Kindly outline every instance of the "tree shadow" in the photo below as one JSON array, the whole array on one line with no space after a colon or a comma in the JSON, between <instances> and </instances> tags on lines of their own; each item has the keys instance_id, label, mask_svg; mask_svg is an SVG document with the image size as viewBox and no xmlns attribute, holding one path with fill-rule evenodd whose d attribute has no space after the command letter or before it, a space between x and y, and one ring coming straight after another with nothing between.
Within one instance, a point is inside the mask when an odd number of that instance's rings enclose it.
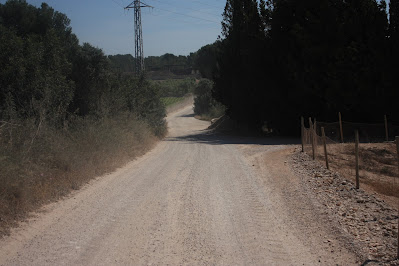
<instances>
[{"instance_id":1,"label":"tree shadow","mask_svg":"<svg viewBox=\"0 0 399 266\"><path fill-rule=\"evenodd\" d=\"M273 137L249 136L229 135L220 133L216 133L210 130L205 130L199 133L181 136L175 137L166 137L165 141L190 142L195 143L199 143L211 145L245 144L249 145L253 144L260 145L287 145L300 144L300 139L291 137Z\"/></svg>"},{"instance_id":2,"label":"tree shadow","mask_svg":"<svg viewBox=\"0 0 399 266\"><path fill-rule=\"evenodd\" d=\"M196 115L193 113L189 113L191 114L187 114L179 116L180 117L188 117L186 118L190 117L194 117Z\"/></svg>"}]
</instances>

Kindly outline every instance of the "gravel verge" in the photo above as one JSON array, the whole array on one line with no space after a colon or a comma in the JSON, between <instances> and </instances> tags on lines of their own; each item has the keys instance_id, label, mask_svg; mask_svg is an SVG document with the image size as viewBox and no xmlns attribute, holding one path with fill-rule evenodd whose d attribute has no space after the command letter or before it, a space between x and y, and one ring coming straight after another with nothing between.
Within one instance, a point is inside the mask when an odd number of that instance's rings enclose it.
<instances>
[{"instance_id":1,"label":"gravel verge","mask_svg":"<svg viewBox=\"0 0 399 266\"><path fill-rule=\"evenodd\" d=\"M328 170L318 162L312 160L307 154L300 152L299 148L292 154L290 163L294 172L302 176L306 187L315 196L319 203L325 207L326 212L342 229L344 234L352 239L354 247L358 248L355 252L364 259L363 265L399 265L399 260L396 260L398 237L398 211L394 209L382 200L377 198L375 194L369 194L361 189L357 190L352 182L345 179L339 173Z\"/></svg>"}]
</instances>

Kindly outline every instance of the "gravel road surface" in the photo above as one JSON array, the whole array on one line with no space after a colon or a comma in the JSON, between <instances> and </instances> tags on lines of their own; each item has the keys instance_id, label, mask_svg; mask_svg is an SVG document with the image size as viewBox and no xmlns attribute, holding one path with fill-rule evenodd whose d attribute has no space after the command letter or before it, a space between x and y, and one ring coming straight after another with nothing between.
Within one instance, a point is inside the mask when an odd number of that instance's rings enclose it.
<instances>
[{"instance_id":1,"label":"gravel road surface","mask_svg":"<svg viewBox=\"0 0 399 266\"><path fill-rule=\"evenodd\" d=\"M306 210L306 217L295 213L303 210L286 206L290 195L281 195L283 183L272 183L282 175L287 179L293 174L278 157L269 156L270 170L256 155L283 151L290 147L278 141L269 145L260 144L250 138L225 137L212 134L205 130L210 123L194 119L191 105L169 115L169 136L158 144L151 152L113 173L98 178L65 199L47 206L30 220L12 231L11 235L0 240L0 265L337 265L356 264L356 257L344 247L329 233L328 224L318 224L317 230L308 227L317 222L317 216L309 217L313 210ZM328 250L324 237L329 234L330 241L340 248L333 251ZM293 206L308 206L302 196Z\"/></svg>"}]
</instances>

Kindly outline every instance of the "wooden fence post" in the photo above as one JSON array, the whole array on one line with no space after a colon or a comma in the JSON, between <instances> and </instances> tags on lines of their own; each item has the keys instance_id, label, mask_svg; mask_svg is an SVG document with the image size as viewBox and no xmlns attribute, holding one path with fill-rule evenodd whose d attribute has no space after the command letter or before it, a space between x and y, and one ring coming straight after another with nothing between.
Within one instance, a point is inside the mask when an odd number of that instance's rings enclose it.
<instances>
[{"instance_id":1,"label":"wooden fence post","mask_svg":"<svg viewBox=\"0 0 399 266\"><path fill-rule=\"evenodd\" d=\"M314 133L315 135L314 129L314 125L312 124L312 120L309 116L309 120L310 128L311 136L310 140L312 144L312 157L314 161L315 159L315 148L314 137L315 139Z\"/></svg>"},{"instance_id":2,"label":"wooden fence post","mask_svg":"<svg viewBox=\"0 0 399 266\"><path fill-rule=\"evenodd\" d=\"M304 119L305 118L301 117L301 138L302 148L302 152L304 152Z\"/></svg>"},{"instance_id":3,"label":"wooden fence post","mask_svg":"<svg viewBox=\"0 0 399 266\"><path fill-rule=\"evenodd\" d=\"M395 139L397 150L398 168L399 170L399 136L396 136ZM399 218L398 221L398 242L397 257L399 260ZM398 207L398 215L399 213L399 205Z\"/></svg>"},{"instance_id":4,"label":"wooden fence post","mask_svg":"<svg viewBox=\"0 0 399 266\"><path fill-rule=\"evenodd\" d=\"M324 127L321 127L322 135L323 142L324 148L325 158L326 164L326 168L329 169L328 155L327 151L326 142L326 138L325 131Z\"/></svg>"},{"instance_id":5,"label":"wooden fence post","mask_svg":"<svg viewBox=\"0 0 399 266\"><path fill-rule=\"evenodd\" d=\"M386 138L387 143L389 140L388 125L387 117L388 116L384 115L385 128Z\"/></svg>"},{"instance_id":6,"label":"wooden fence post","mask_svg":"<svg viewBox=\"0 0 399 266\"><path fill-rule=\"evenodd\" d=\"M344 143L343 133L343 129L342 122L341 112L339 112L339 121L340 129L341 143Z\"/></svg>"},{"instance_id":7,"label":"wooden fence post","mask_svg":"<svg viewBox=\"0 0 399 266\"><path fill-rule=\"evenodd\" d=\"M359 133L357 129L355 132L355 148L356 166L356 189L359 189L360 185L359 176Z\"/></svg>"},{"instance_id":8,"label":"wooden fence post","mask_svg":"<svg viewBox=\"0 0 399 266\"><path fill-rule=\"evenodd\" d=\"M318 137L317 130L317 121L315 117L314 122L314 131L315 135L314 133L315 145L316 149L315 150L317 155L317 148L318 142L317 135Z\"/></svg>"}]
</instances>

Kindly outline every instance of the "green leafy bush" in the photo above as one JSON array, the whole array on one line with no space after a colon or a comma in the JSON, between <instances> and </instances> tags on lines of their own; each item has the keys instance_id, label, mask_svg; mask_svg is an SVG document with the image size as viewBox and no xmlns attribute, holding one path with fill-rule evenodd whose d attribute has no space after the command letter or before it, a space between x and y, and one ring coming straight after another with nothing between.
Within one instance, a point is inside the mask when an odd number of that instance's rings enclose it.
<instances>
[{"instance_id":1,"label":"green leafy bush","mask_svg":"<svg viewBox=\"0 0 399 266\"><path fill-rule=\"evenodd\" d=\"M224 106L215 100L212 96L212 92L213 82L206 79L202 79L196 87L194 91L195 95L194 104L194 110L195 114L201 116L205 119L209 120L213 118L222 116L224 114L225 110Z\"/></svg>"},{"instance_id":2,"label":"green leafy bush","mask_svg":"<svg viewBox=\"0 0 399 266\"><path fill-rule=\"evenodd\" d=\"M78 187L90 178L113 170L149 149L155 141L166 134L165 107L161 100L160 88L141 77L124 76L112 69L110 61L104 54L102 50L87 43L80 45L76 36L72 33L69 20L65 15L54 10L44 3L38 8L28 4L23 0L9 0L4 4L0 4L0 180L0 235L5 232L5 228L26 212L49 200L57 198ZM190 90L183 86L178 89L184 91Z\"/></svg>"}]
</instances>

